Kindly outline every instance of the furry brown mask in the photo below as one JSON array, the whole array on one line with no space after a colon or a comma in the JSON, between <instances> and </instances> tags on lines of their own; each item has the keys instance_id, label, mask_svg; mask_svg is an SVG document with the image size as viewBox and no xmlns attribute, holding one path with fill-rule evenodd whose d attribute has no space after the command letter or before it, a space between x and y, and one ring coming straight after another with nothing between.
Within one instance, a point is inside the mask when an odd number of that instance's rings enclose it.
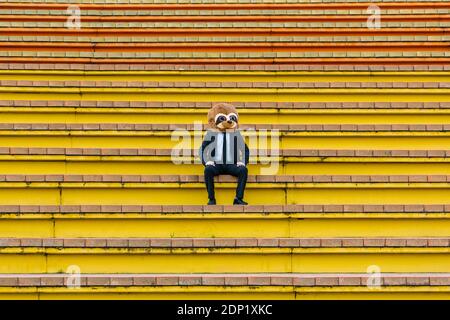
<instances>
[{"instance_id":1,"label":"furry brown mask","mask_svg":"<svg viewBox=\"0 0 450 320\"><path fill-rule=\"evenodd\" d=\"M221 131L232 130L237 129L238 125L238 113L233 105L224 103L214 105L209 111L208 114L208 123L212 129L216 129Z\"/></svg>"}]
</instances>

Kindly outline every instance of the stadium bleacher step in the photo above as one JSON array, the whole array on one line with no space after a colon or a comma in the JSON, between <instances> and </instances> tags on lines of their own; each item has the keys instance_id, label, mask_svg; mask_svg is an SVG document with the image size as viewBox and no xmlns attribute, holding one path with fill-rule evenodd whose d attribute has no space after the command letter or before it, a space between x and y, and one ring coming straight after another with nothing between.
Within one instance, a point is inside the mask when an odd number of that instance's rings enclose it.
<instances>
[{"instance_id":1,"label":"stadium bleacher step","mask_svg":"<svg viewBox=\"0 0 450 320\"><path fill-rule=\"evenodd\" d=\"M218 43L204 43L194 36L195 31L184 39L166 35L160 37L165 43L154 43L152 50L147 42L150 36L135 36L140 42L134 42L132 38L125 38L126 42L117 43L118 38L107 39L104 50L101 43L95 44L89 34L83 36L84 31L71 34L83 41L76 46L65 39L48 38L49 42L36 42L20 34L6 38L8 42L0 43L0 61L7 63L37 63L35 57L40 57L40 62L45 61L52 63L64 62L79 63L129 63L210 64L272 64L276 62L299 64L322 64L328 59L328 64L349 63L375 64L385 58L385 64L447 64L445 37L423 36L419 30L409 38L401 38L398 34L381 36L376 41L372 37L354 38L355 42L343 43L347 38L332 38L329 33L324 38L318 35L288 40L290 48L285 44L270 43L270 39L279 40L284 36L273 34L268 38L246 37L252 41L240 49L241 43L233 43L226 37L222 45L211 52ZM375 4L366 3L325 3L223 3L201 4L184 3L170 4L80 4L77 10L83 10L83 25L99 27L103 24L112 27L125 23L130 27L163 28L186 27L207 29L212 27L227 28L260 27L270 21L270 28L283 27L342 27L368 27L367 9ZM408 27L420 25L421 29L431 31L426 24L433 23L439 27L448 27L448 4L444 2L412 2L394 3L378 2L372 14L383 14L383 27ZM65 23L67 19L67 4L61 3L8 3L0 13L0 21L4 27L22 27L31 22L37 26L49 27L53 23ZM210 40L220 39L221 33L214 33ZM189 47L180 47L190 41ZM309 41L318 43L313 47ZM204 24L200 28L198 22ZM378 31L365 30L373 33ZM298 50L309 52L294 52Z\"/></svg>"},{"instance_id":2,"label":"stadium bleacher step","mask_svg":"<svg viewBox=\"0 0 450 320\"><path fill-rule=\"evenodd\" d=\"M80 198L91 203L108 205L119 204L157 204L162 203L175 205L180 203L198 205L206 202L203 175L45 175L5 175L0 183L1 190L0 204L20 203L21 199L27 199L29 204L47 205L68 204L80 204ZM414 204L419 197L424 204L436 204L445 203L449 196L450 177L445 175L434 176L420 175L331 175L327 176L295 175L274 176L266 175L250 175L247 184L246 199L254 204L321 204L325 202L332 204L356 204L367 198L370 204L395 203L400 204ZM219 176L216 185L218 203L223 204L231 203L235 193L236 178L229 176Z\"/></svg>"},{"instance_id":3,"label":"stadium bleacher step","mask_svg":"<svg viewBox=\"0 0 450 320\"><path fill-rule=\"evenodd\" d=\"M271 274L144 274L140 275L126 274L116 275L94 274L83 275L79 282L74 280L72 275L67 276L47 274L16 274L0 276L0 295L7 298L54 299L62 298L71 299L214 299L294 299L380 299L386 291L390 292L390 297L395 299L419 299L423 296L423 292L429 292L438 299L445 299L448 293L450 275L446 273L387 273L382 276L379 281L374 281L366 274ZM387 289L380 290L381 286Z\"/></svg>"},{"instance_id":4,"label":"stadium bleacher step","mask_svg":"<svg viewBox=\"0 0 450 320\"><path fill-rule=\"evenodd\" d=\"M76 265L85 273L232 273L248 272L253 273L283 272L316 273L365 273L370 265L376 265L384 272L446 272L450 266L449 254L449 238L302 238L291 238L268 238L136 238L124 239L92 238L40 239L33 238L11 239L0 239L0 244L5 247L0 248L0 273L64 273L68 266Z\"/></svg>"},{"instance_id":5,"label":"stadium bleacher step","mask_svg":"<svg viewBox=\"0 0 450 320\"><path fill-rule=\"evenodd\" d=\"M11 175L20 172L27 175L36 174L54 175L58 174L81 175L97 174L100 169L103 174L114 175L122 174L133 175L169 175L175 172L182 175L203 174L203 168L198 157L198 150L185 150L182 154L182 163L173 163L174 158L171 149L135 149L129 148L119 149L97 148L0 148L0 174ZM284 149L278 151L278 155L272 154L270 150L259 150L259 157L251 155L249 167L250 172L257 175L268 174L266 170L278 162L278 167L273 169L272 174L287 175L291 174L336 175L368 175L373 173L393 175L404 174L414 175L425 174L433 175L450 174L450 153L446 150L374 150L328 149ZM251 150L251 154L258 154L258 150Z\"/></svg>"},{"instance_id":6,"label":"stadium bleacher step","mask_svg":"<svg viewBox=\"0 0 450 320\"><path fill-rule=\"evenodd\" d=\"M450 231L449 208L448 204L391 204L387 205L361 204L327 205L253 205L246 206L220 205L215 206L191 205L90 205L86 203L79 205L1 205L0 229L4 237L43 238L72 238L83 237L87 238L122 237L208 237L212 238L255 237L265 238L276 237L326 237L446 237Z\"/></svg>"}]
</instances>

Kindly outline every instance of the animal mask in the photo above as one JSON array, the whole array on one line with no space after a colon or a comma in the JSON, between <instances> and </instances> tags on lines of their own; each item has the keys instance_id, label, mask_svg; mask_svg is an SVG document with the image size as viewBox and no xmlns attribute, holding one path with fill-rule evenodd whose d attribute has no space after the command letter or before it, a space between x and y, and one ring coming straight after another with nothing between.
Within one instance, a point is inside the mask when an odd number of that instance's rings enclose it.
<instances>
[{"instance_id":1,"label":"animal mask","mask_svg":"<svg viewBox=\"0 0 450 320\"><path fill-rule=\"evenodd\" d=\"M209 110L208 115L208 122L210 127L217 130L224 131L235 130L238 126L238 114L234 106L230 104L220 103L215 105Z\"/></svg>"}]
</instances>

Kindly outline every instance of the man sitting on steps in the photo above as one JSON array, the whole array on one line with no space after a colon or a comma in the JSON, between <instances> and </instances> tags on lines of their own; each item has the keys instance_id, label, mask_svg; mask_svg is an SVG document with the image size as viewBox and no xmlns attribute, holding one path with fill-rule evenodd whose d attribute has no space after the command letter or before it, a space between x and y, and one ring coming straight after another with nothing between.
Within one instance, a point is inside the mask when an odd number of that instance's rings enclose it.
<instances>
[{"instance_id":1,"label":"man sitting on steps","mask_svg":"<svg viewBox=\"0 0 450 320\"><path fill-rule=\"evenodd\" d=\"M207 133L202 144L200 152L200 157L205 168L204 173L204 177L209 200L208 205L216 205L214 186L214 177L220 175L231 175L238 178L238 182L236 190L236 195L233 204L238 205L245 205L247 204L243 199L248 174L247 165L249 161L249 149L240 133L237 129L238 125L238 115L236 110L233 105L221 103L213 106L208 113L208 122L211 128Z\"/></svg>"}]
</instances>

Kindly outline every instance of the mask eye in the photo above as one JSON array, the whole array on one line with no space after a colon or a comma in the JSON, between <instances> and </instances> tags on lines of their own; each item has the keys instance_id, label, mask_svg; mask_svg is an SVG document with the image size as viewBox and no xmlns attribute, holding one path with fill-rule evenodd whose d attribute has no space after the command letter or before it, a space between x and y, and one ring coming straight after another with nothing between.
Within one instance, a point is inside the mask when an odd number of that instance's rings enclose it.
<instances>
[{"instance_id":1,"label":"mask eye","mask_svg":"<svg viewBox=\"0 0 450 320\"><path fill-rule=\"evenodd\" d=\"M218 113L215 117L215 123L216 125L222 122L226 121L226 115L222 113Z\"/></svg>"},{"instance_id":2,"label":"mask eye","mask_svg":"<svg viewBox=\"0 0 450 320\"><path fill-rule=\"evenodd\" d=\"M238 121L237 117L234 115L230 115L229 118L229 120L236 122Z\"/></svg>"},{"instance_id":3,"label":"mask eye","mask_svg":"<svg viewBox=\"0 0 450 320\"><path fill-rule=\"evenodd\" d=\"M216 123L220 123L221 122L226 121L226 117L222 115L218 117L217 116Z\"/></svg>"}]
</instances>

